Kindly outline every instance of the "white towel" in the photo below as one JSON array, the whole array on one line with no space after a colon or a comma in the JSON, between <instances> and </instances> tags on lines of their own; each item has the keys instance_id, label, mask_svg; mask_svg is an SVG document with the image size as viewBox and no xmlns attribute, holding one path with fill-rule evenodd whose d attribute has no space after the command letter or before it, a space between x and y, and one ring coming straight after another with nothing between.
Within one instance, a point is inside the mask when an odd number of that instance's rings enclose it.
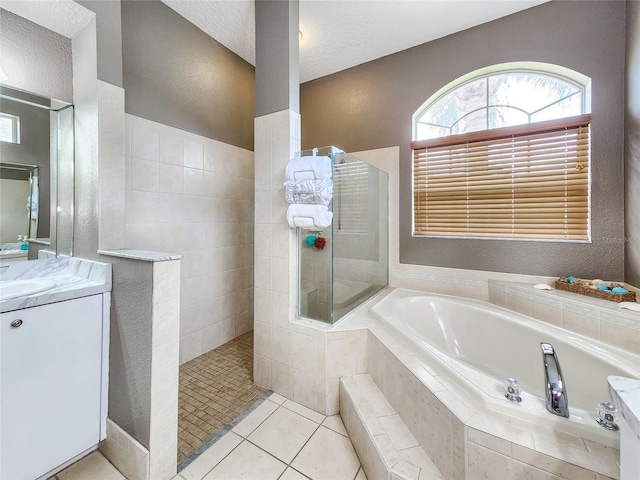
<instances>
[{"instance_id":1,"label":"white towel","mask_svg":"<svg viewBox=\"0 0 640 480\"><path fill-rule=\"evenodd\" d=\"M300 180L294 181L290 180L284 183L285 200L290 204L307 204L328 205L333 197L333 181L330 179L322 180Z\"/></svg>"},{"instance_id":2,"label":"white towel","mask_svg":"<svg viewBox=\"0 0 640 480\"><path fill-rule=\"evenodd\" d=\"M289 161L285 169L285 174L288 180L313 180L330 179L332 174L332 163L329 157L325 156L303 156L293 158Z\"/></svg>"},{"instance_id":3,"label":"white towel","mask_svg":"<svg viewBox=\"0 0 640 480\"><path fill-rule=\"evenodd\" d=\"M314 230L319 230L329 227L331 224L333 213L328 211L327 207L323 205L290 204L288 208L287 213L287 218L289 225L293 228L297 227Z\"/></svg>"}]
</instances>

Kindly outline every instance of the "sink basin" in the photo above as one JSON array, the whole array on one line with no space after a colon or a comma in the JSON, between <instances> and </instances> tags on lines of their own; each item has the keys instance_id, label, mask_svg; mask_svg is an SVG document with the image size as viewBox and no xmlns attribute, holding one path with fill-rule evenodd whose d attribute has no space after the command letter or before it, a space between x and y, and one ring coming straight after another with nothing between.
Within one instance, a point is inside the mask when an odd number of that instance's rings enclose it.
<instances>
[{"instance_id":1,"label":"sink basin","mask_svg":"<svg viewBox=\"0 0 640 480\"><path fill-rule=\"evenodd\" d=\"M48 290L55 287L56 283L50 280L38 279L32 279L28 280L18 280L0 281L0 300L4 300L14 298L30 295Z\"/></svg>"}]
</instances>

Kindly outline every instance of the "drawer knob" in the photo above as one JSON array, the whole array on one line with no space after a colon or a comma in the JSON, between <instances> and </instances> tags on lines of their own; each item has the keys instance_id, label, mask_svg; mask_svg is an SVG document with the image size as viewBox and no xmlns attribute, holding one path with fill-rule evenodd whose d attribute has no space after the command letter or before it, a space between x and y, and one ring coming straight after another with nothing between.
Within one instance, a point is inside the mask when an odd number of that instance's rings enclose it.
<instances>
[{"instance_id":1,"label":"drawer knob","mask_svg":"<svg viewBox=\"0 0 640 480\"><path fill-rule=\"evenodd\" d=\"M23 320L19 319L12 321L10 325L11 325L12 328L16 328L20 327L23 323Z\"/></svg>"}]
</instances>

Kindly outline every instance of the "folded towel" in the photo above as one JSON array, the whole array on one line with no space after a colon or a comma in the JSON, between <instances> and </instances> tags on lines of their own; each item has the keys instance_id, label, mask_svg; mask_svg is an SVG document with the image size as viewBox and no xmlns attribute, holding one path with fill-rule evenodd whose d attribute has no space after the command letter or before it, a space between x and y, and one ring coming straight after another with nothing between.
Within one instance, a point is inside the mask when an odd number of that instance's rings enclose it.
<instances>
[{"instance_id":1,"label":"folded towel","mask_svg":"<svg viewBox=\"0 0 640 480\"><path fill-rule=\"evenodd\" d=\"M294 158L289 161L285 169L285 174L288 180L311 180L330 179L332 174L332 163L330 158L325 156L304 156Z\"/></svg>"},{"instance_id":2,"label":"folded towel","mask_svg":"<svg viewBox=\"0 0 640 480\"><path fill-rule=\"evenodd\" d=\"M290 180L284 183L285 200L290 204L307 204L328 205L333 197L333 183L331 179L326 179L322 180L300 180L294 181Z\"/></svg>"},{"instance_id":3,"label":"folded towel","mask_svg":"<svg viewBox=\"0 0 640 480\"><path fill-rule=\"evenodd\" d=\"M288 208L287 213L287 220L291 228L298 227L307 229L318 230L329 227L331 224L333 213L328 211L327 207L323 205L290 204Z\"/></svg>"}]
</instances>

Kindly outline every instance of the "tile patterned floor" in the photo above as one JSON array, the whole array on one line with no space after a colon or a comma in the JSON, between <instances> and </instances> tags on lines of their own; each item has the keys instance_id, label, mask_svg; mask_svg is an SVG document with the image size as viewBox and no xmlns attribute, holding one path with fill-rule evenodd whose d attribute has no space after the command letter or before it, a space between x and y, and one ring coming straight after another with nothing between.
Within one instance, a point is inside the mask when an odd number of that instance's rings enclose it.
<instances>
[{"instance_id":1,"label":"tile patterned floor","mask_svg":"<svg viewBox=\"0 0 640 480\"><path fill-rule=\"evenodd\" d=\"M265 480L367 480L339 416L325 416L274 393L178 474L177 480L234 480L238 479Z\"/></svg>"},{"instance_id":2,"label":"tile patterned floor","mask_svg":"<svg viewBox=\"0 0 640 480\"><path fill-rule=\"evenodd\" d=\"M274 393L181 471L173 480L367 480L339 416L324 416ZM99 452L95 452L58 474L59 480L126 480Z\"/></svg>"},{"instance_id":3,"label":"tile patterned floor","mask_svg":"<svg viewBox=\"0 0 640 480\"><path fill-rule=\"evenodd\" d=\"M253 344L253 332L251 331L180 366L179 393L178 446L178 464L189 458L192 454L257 401L266 391L254 385L252 380Z\"/></svg>"},{"instance_id":4,"label":"tile patterned floor","mask_svg":"<svg viewBox=\"0 0 640 480\"><path fill-rule=\"evenodd\" d=\"M180 366L178 464L188 459L180 472L173 480L360 480L367 480L339 415L327 417L274 393L246 415L246 411L266 392L252 384L253 331ZM98 452L94 452L56 475L55 480L127 480ZM245 417L196 457L188 458L243 413Z\"/></svg>"}]
</instances>

